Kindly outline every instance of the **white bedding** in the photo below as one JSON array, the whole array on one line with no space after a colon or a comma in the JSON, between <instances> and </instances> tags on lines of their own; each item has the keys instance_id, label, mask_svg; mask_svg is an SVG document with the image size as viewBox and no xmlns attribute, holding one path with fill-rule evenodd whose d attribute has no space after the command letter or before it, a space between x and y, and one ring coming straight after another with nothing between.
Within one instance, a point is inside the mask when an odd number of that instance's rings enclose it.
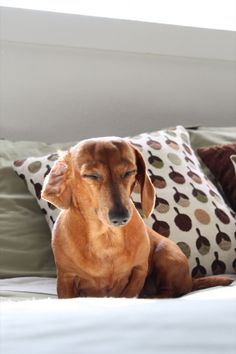
<instances>
[{"instance_id":1,"label":"white bedding","mask_svg":"<svg viewBox=\"0 0 236 354\"><path fill-rule=\"evenodd\" d=\"M4 297L12 295L16 297L20 294L25 294L25 298L38 297L36 296L44 295L47 297L56 297L56 278L34 277L19 277L17 278L9 278L0 280L0 298L4 301Z\"/></svg>"},{"instance_id":2,"label":"white bedding","mask_svg":"<svg viewBox=\"0 0 236 354\"><path fill-rule=\"evenodd\" d=\"M29 296L31 300L19 301L3 301L0 306L1 322L1 337L0 352L4 354L64 354L83 353L120 354L133 353L137 354L166 353L204 353L235 354L236 344L236 281L229 287L218 287L192 293L179 299L157 300L98 298L83 298L64 300L60 300L53 298L34 300L37 293L48 297L55 296L55 279L45 278L19 278L10 280L6 279L0 281L1 296L10 292L16 296L20 291Z\"/></svg>"},{"instance_id":3,"label":"white bedding","mask_svg":"<svg viewBox=\"0 0 236 354\"><path fill-rule=\"evenodd\" d=\"M0 300L14 299L23 298L28 299L45 297L56 298L56 278L34 277L17 277L19 278L0 279ZM235 280L234 283L227 287L222 287L222 286L196 291L181 297L180 299L236 299L236 274L229 274L228 276Z\"/></svg>"}]
</instances>

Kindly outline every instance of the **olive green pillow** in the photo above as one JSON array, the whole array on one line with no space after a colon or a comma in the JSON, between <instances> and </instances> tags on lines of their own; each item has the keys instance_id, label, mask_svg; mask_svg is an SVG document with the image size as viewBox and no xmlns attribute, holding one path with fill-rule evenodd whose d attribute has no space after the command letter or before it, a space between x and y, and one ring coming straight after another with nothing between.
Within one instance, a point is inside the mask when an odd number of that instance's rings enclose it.
<instances>
[{"instance_id":1,"label":"olive green pillow","mask_svg":"<svg viewBox=\"0 0 236 354\"><path fill-rule=\"evenodd\" d=\"M234 127L210 127L198 126L200 127L193 128L189 128L187 129L189 133L190 137L191 145L194 150L200 147L205 147L213 145L223 144L234 143L236 142L236 126Z\"/></svg>"},{"instance_id":2,"label":"olive green pillow","mask_svg":"<svg viewBox=\"0 0 236 354\"><path fill-rule=\"evenodd\" d=\"M41 212L34 197L29 192L24 181L19 178L15 173L12 167L13 161L31 156L39 156L54 152L59 149L65 149L73 144L55 144L51 145L39 142L14 142L6 140L0 140L0 278L20 276L55 276L55 267L50 245L50 231L45 220L44 216Z\"/></svg>"}]
</instances>

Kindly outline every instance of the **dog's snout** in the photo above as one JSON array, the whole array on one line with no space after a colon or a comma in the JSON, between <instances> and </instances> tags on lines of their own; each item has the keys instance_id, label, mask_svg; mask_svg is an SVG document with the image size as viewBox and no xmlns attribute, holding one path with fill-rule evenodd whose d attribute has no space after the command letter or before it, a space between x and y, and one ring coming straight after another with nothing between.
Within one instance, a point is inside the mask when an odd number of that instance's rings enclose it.
<instances>
[{"instance_id":1,"label":"dog's snout","mask_svg":"<svg viewBox=\"0 0 236 354\"><path fill-rule=\"evenodd\" d=\"M109 217L109 219L112 225L116 227L119 226L127 224L130 218L130 214L127 209L114 208L110 210L108 215Z\"/></svg>"}]
</instances>

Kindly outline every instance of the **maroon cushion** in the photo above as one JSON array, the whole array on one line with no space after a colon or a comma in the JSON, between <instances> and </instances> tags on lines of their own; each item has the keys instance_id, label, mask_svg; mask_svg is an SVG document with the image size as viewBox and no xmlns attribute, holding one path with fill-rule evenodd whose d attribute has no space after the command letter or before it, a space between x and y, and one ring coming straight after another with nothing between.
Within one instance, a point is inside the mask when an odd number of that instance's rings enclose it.
<instances>
[{"instance_id":1,"label":"maroon cushion","mask_svg":"<svg viewBox=\"0 0 236 354\"><path fill-rule=\"evenodd\" d=\"M221 145L215 145L208 147L202 147L197 149L198 154L204 163L210 170L220 184L233 210L236 211L236 177L233 165L230 156L236 154L236 142L231 144Z\"/></svg>"}]
</instances>

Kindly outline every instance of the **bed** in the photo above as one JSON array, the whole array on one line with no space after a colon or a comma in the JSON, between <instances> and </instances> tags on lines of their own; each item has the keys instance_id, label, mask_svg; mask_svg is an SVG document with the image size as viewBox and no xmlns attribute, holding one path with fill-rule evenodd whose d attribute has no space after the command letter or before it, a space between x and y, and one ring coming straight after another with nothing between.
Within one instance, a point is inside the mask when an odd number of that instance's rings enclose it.
<instances>
[{"instance_id":1,"label":"bed","mask_svg":"<svg viewBox=\"0 0 236 354\"><path fill-rule=\"evenodd\" d=\"M56 144L34 141L16 141L5 139L0 139L0 170L1 174L0 189L1 252L0 267L0 322L0 349L3 354L24 353L157 353L181 353L185 350L189 353L235 353L236 345L236 254L235 181L236 127L215 128L174 126L128 137L141 150L146 160L147 167L157 192L157 199L154 212L146 222L157 231L174 240L188 257L192 275L196 277L208 274L227 274L235 280L230 286L207 289L192 292L177 299L148 299L82 298L62 300L57 299L56 290L56 272L50 244L51 230L59 211L40 199L40 189L46 172L56 160L58 149L66 150L75 142ZM139 209L139 195L137 191L133 195L134 202ZM182 224L177 222L179 213L187 219ZM190 229L186 230L189 219L191 223ZM176 176L183 179L181 184Z\"/></svg>"},{"instance_id":2,"label":"bed","mask_svg":"<svg viewBox=\"0 0 236 354\"><path fill-rule=\"evenodd\" d=\"M188 353L193 354L233 354L236 350L236 165L235 45L235 32L92 17L60 13L1 7L0 55L1 59L0 160L0 354L74 354L114 354ZM196 291L176 299L83 298L59 300L56 294L56 272L51 246L51 230L59 211L39 198L44 177L57 159L57 150L65 150L81 139L107 135L127 136L143 153L151 179L156 189L156 204L151 217L145 221L157 231L175 241L188 258L192 277L227 274L235 281L229 286ZM139 193L135 190L132 196L137 208L141 208Z\"/></svg>"}]
</instances>

